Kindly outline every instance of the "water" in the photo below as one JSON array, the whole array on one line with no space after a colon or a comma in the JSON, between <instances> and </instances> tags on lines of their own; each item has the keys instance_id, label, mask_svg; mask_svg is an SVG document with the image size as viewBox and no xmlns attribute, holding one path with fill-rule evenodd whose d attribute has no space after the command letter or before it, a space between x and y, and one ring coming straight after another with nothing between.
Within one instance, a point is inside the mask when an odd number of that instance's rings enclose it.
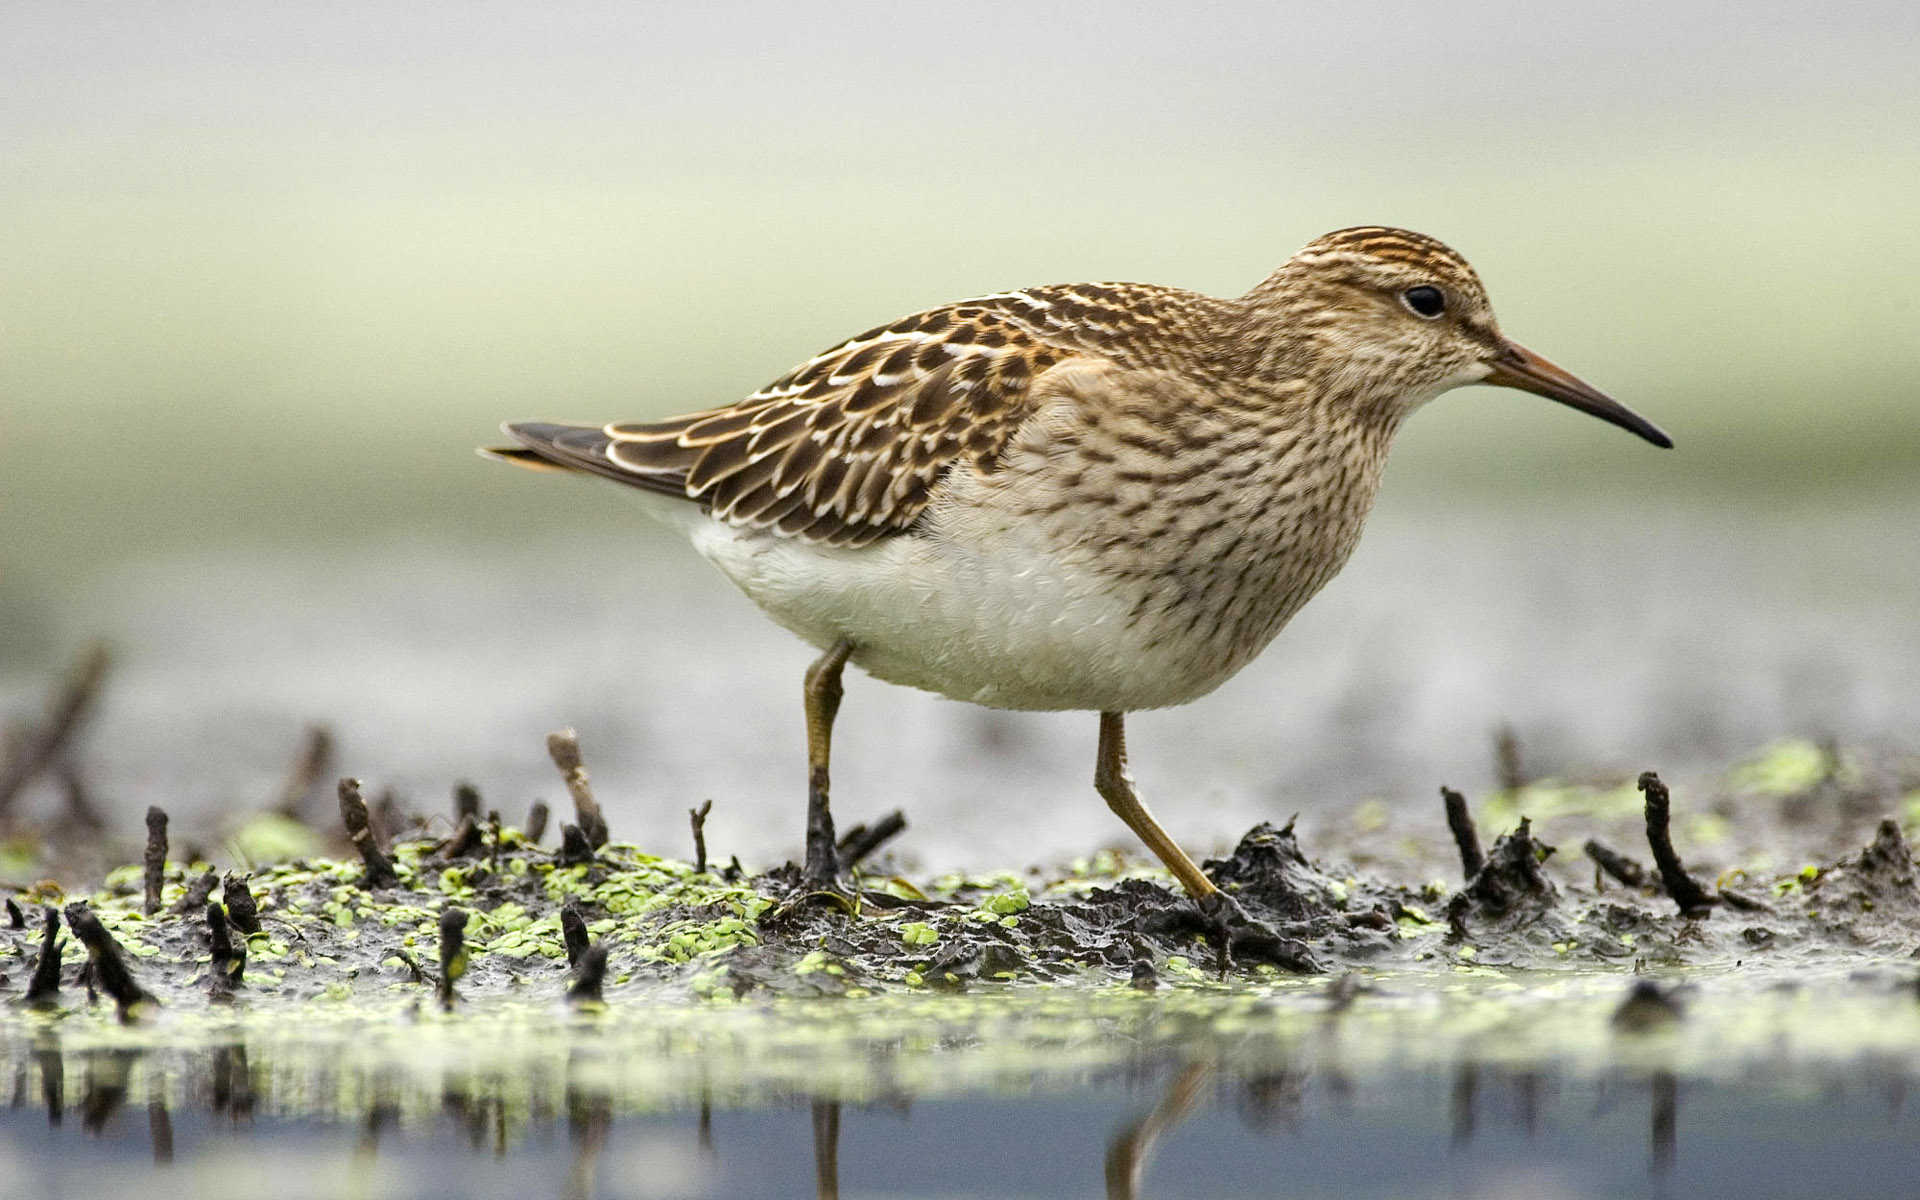
<instances>
[{"instance_id":1,"label":"water","mask_svg":"<svg viewBox=\"0 0 1920 1200\"><path fill-rule=\"evenodd\" d=\"M1614 1197L1909 1196L1920 1121L1907 1099L1915 1080L1920 1012L1908 989L1827 981L1807 993L1709 985L1677 1027L1645 1035L1614 1032L1607 1021L1617 981L1560 981L1521 999L1503 991L1400 980L1337 1014L1314 987L1268 997L1132 996L1049 1000L1018 992L969 1006L938 998L732 1011L616 1013L599 1022L536 1012L390 1016L356 1024L322 1014L303 1030L245 1015L138 1035L96 1026L23 1028L15 1017L0 1036L0 1079L13 1098L0 1123L0 1191L53 1198L229 1194L285 1197L858 1197L1453 1197L1597 1200ZM1820 1012L1859 1027L1839 1035Z\"/></svg>"},{"instance_id":2,"label":"water","mask_svg":"<svg viewBox=\"0 0 1920 1200\"><path fill-rule=\"evenodd\" d=\"M1127 1151L1129 1134L1187 1079L1148 1067L1132 1082L1113 1082L1055 1095L971 1098L900 1106L829 1106L799 1100L773 1108L674 1113L607 1120L553 1118L499 1147L486 1108L470 1117L457 1111L401 1130L370 1122L318 1122L202 1110L168 1113L156 1136L156 1108L140 1103L48 1128L40 1111L0 1117L0 1142L11 1161L0 1177L9 1194L56 1198L188 1195L463 1197L472 1195L786 1198L795 1196L1061 1198L1106 1196L1475 1197L1490 1200L1573 1200L1670 1195L1745 1198L1809 1193L1892 1199L1911 1195L1906 1167L1920 1148L1920 1122L1899 1102L1907 1077L1858 1081L1813 1103L1760 1088L1642 1078L1570 1079L1550 1072L1520 1076L1398 1074L1366 1082L1289 1078L1211 1080L1188 1119L1155 1146L1137 1193L1108 1190L1108 1160ZM837 1117L837 1192L818 1185L814 1131Z\"/></svg>"}]
</instances>

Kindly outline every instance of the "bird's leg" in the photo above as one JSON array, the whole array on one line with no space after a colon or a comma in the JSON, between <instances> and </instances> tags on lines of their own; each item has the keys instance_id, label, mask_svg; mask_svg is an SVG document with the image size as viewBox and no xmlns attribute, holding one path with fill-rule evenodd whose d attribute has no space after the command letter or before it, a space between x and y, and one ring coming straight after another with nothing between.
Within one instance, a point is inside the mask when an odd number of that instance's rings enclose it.
<instances>
[{"instance_id":1,"label":"bird's leg","mask_svg":"<svg viewBox=\"0 0 1920 1200\"><path fill-rule=\"evenodd\" d=\"M1095 777L1095 787L1112 809L1175 876L1190 896L1204 908L1221 892L1158 823L1140 799L1126 764L1124 713L1102 712L1100 720L1100 735Z\"/></svg>"},{"instance_id":2,"label":"bird's leg","mask_svg":"<svg viewBox=\"0 0 1920 1200\"><path fill-rule=\"evenodd\" d=\"M1292 970L1305 972L1319 969L1304 944L1249 916L1235 898L1220 890L1163 829L1141 801L1126 766L1124 713L1102 712L1095 784L1102 797L1182 884L1216 938L1220 950L1223 976L1230 963L1233 949Z\"/></svg>"},{"instance_id":3,"label":"bird's leg","mask_svg":"<svg viewBox=\"0 0 1920 1200\"><path fill-rule=\"evenodd\" d=\"M840 873L834 825L829 805L829 762L832 727L844 693L840 675L854 647L852 641L842 638L808 668L804 689L809 768L804 880L815 888L831 888Z\"/></svg>"}]
</instances>

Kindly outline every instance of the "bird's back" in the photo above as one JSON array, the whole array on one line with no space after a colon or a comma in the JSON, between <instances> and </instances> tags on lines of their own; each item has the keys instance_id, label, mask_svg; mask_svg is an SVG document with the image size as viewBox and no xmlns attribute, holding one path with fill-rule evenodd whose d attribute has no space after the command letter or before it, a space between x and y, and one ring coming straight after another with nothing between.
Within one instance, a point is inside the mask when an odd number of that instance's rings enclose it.
<instances>
[{"instance_id":1,"label":"bird's back","mask_svg":"<svg viewBox=\"0 0 1920 1200\"><path fill-rule=\"evenodd\" d=\"M592 425L518 423L506 427L522 446L495 452L500 458L590 472L650 491L688 499L726 524L829 545L861 546L907 531L920 520L942 475L959 462L985 473L995 470L1008 441L1033 412L1033 383L1049 369L1075 359L1193 372L1212 369L1195 354L1228 319L1231 303L1187 291L1142 284L1102 283L1045 286L997 294L926 310L845 340L735 404L656 421Z\"/></svg>"}]
</instances>

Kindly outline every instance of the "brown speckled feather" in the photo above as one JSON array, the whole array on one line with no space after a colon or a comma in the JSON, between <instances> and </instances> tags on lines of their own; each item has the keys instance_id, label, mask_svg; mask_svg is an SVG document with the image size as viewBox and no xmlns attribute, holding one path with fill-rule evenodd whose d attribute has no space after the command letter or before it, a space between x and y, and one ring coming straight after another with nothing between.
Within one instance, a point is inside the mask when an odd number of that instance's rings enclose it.
<instances>
[{"instance_id":1,"label":"brown speckled feather","mask_svg":"<svg viewBox=\"0 0 1920 1200\"><path fill-rule=\"evenodd\" d=\"M510 428L535 453L561 464L696 501L719 520L819 543L857 547L906 530L920 518L943 471L962 460L987 473L1032 408L1031 385L1044 371L1072 357L1098 356L1129 365L1160 362L1213 315L1220 302L1189 292L1136 284L1080 284L1027 289L936 308L861 334L817 356L735 405L660 421L599 426L519 425Z\"/></svg>"}]
</instances>

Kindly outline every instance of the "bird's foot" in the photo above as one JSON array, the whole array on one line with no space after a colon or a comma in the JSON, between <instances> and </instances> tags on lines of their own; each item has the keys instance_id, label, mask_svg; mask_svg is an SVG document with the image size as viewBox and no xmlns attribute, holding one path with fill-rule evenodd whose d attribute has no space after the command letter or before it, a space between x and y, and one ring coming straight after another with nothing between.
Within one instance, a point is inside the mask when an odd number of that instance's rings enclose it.
<instances>
[{"instance_id":1,"label":"bird's foot","mask_svg":"<svg viewBox=\"0 0 1920 1200\"><path fill-rule=\"evenodd\" d=\"M781 929L790 922L800 919L802 914L833 911L848 917L859 917L863 904L863 897L850 881L837 875L816 878L790 864L784 894L760 917L760 924L771 929Z\"/></svg>"},{"instance_id":2,"label":"bird's foot","mask_svg":"<svg viewBox=\"0 0 1920 1200\"><path fill-rule=\"evenodd\" d=\"M834 823L829 805L824 767L815 767L810 779L805 844L805 859L802 874L802 888L840 891L841 860L838 852Z\"/></svg>"},{"instance_id":3,"label":"bird's foot","mask_svg":"<svg viewBox=\"0 0 1920 1200\"><path fill-rule=\"evenodd\" d=\"M1235 898L1221 890L1195 900L1195 905L1217 949L1217 960L1222 979L1230 973L1236 956L1253 961L1270 963L1284 970L1302 974L1318 973L1322 969L1304 942L1281 933L1266 923L1251 916Z\"/></svg>"}]
</instances>

